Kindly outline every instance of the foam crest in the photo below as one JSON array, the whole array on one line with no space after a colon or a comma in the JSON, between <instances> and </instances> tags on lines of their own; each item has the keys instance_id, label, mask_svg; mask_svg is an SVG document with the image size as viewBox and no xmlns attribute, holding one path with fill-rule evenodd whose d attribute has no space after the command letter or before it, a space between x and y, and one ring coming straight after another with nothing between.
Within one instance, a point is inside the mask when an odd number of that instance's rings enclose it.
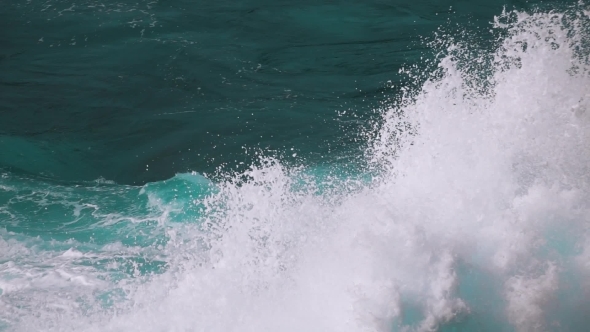
<instances>
[{"instance_id":1,"label":"foam crest","mask_svg":"<svg viewBox=\"0 0 590 332\"><path fill-rule=\"evenodd\" d=\"M405 197L404 206L411 211L419 211L423 215L412 218L414 224L421 225L433 238L428 243L452 250L461 258L492 270L505 284L506 314L518 331L541 330L549 328L547 303L556 299L555 295L563 285L559 283L557 264L566 267L576 254L565 250L549 234L560 233L575 245L586 245L575 232L586 233L588 221L588 164L590 151L587 147L589 124L587 116L589 79L587 54L588 22L581 14L570 12L566 14L540 14L506 13L496 21L496 27L506 29L508 36L491 59L465 57L471 50L452 46L439 64L439 76L426 81L421 92L404 101L402 107L386 112L384 127L374 144L375 159L379 166L386 164L384 177L397 179L383 187L392 186L387 192L395 192L392 201ZM472 73L465 61L488 62L490 76L483 72ZM487 89L473 89L478 85ZM574 270L562 273L578 273Z\"/></svg>"}]
</instances>

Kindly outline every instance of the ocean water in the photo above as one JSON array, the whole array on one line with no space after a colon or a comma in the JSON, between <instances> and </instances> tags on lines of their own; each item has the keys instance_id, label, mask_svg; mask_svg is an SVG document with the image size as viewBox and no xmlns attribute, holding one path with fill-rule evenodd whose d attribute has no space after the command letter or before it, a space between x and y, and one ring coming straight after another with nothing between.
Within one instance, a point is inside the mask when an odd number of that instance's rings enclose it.
<instances>
[{"instance_id":1,"label":"ocean water","mask_svg":"<svg viewBox=\"0 0 590 332\"><path fill-rule=\"evenodd\" d=\"M0 331L515 331L588 331L590 324L590 8L585 2L433 2L333 1L322 4L304 1L171 1L17 0L2 4L0 18Z\"/></svg>"}]
</instances>

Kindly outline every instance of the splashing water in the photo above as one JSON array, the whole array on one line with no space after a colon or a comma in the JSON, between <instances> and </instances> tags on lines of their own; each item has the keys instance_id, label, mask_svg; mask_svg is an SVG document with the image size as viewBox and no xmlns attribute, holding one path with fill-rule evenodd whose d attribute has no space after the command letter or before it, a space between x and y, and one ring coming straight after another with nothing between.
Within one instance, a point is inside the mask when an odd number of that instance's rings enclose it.
<instances>
[{"instance_id":1,"label":"splashing water","mask_svg":"<svg viewBox=\"0 0 590 332\"><path fill-rule=\"evenodd\" d=\"M288 167L276 159L264 158L249 171L215 183L197 174L184 174L139 188L101 182L75 186L51 185L6 174L0 180L1 215L10 221L0 239L0 329L26 331L311 331L584 331L587 326L586 309L590 304L590 192L589 179L590 90L587 12L577 10L561 13L505 13L495 20L494 28L503 34L496 51L478 56L460 43L451 43L419 91L411 91L384 109L382 122L372 135L366 166L354 177L319 169ZM42 233L26 223L30 219L41 219L53 231ZM74 218L67 226L64 218Z\"/></svg>"}]
</instances>

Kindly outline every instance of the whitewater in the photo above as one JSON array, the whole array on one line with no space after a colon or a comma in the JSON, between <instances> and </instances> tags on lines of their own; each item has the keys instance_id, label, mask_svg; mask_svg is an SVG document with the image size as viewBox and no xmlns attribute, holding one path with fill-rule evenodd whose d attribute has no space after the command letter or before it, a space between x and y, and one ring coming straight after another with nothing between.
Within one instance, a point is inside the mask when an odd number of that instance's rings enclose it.
<instances>
[{"instance_id":1,"label":"whitewater","mask_svg":"<svg viewBox=\"0 0 590 332\"><path fill-rule=\"evenodd\" d=\"M4 172L0 180L0 331L341 331L587 331L590 302L590 70L590 14L582 4L563 11L505 12L494 19L493 28L498 37L494 51L475 50L467 34L450 36L441 31L429 44L439 55L426 69L417 66L406 69L405 74L422 85L416 89L408 88L381 106L381 118L371 130L358 134L368 141L357 170L344 172L341 165L314 167L284 162L280 157L260 150L259 161L242 174L180 174L169 180L131 187L103 180L74 185Z\"/></svg>"}]
</instances>

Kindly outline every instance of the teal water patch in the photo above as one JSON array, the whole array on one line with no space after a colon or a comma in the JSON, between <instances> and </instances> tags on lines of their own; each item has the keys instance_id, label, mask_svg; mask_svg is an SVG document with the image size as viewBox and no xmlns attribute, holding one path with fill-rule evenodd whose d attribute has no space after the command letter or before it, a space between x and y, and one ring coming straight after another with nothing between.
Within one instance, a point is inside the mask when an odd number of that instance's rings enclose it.
<instances>
[{"instance_id":1,"label":"teal water patch","mask_svg":"<svg viewBox=\"0 0 590 332\"><path fill-rule=\"evenodd\" d=\"M168 244L171 239L178 241L184 226L199 227L201 208L198 202L215 191L212 182L197 174L180 174L169 180L140 186L119 185L102 179L90 182L64 182L36 176L27 176L4 172L0 178L0 276L0 306L4 306L0 319L7 319L2 329L10 331L18 322L23 310L41 310L29 303L24 307L20 303L55 292L61 295L55 310L74 310L84 316L110 312L132 304L132 290L149 282L152 278L179 269L170 263L179 258L169 255Z\"/></svg>"},{"instance_id":2,"label":"teal water patch","mask_svg":"<svg viewBox=\"0 0 590 332\"><path fill-rule=\"evenodd\" d=\"M11 298L4 288L23 287L37 279L47 279L57 283L79 279L81 284L111 283L113 289L102 290L84 302L90 305L96 300L107 308L116 303L125 303L126 297L120 297L120 286L132 280L141 283L170 269L170 258L164 250L170 239L169 232L181 229L183 224L198 224L200 209L197 201L210 193L212 183L198 174L181 174L169 180L140 187L120 185L103 180L86 183L68 183L4 173L0 179L0 247L3 253L0 257L0 287L5 297Z\"/></svg>"},{"instance_id":3,"label":"teal water patch","mask_svg":"<svg viewBox=\"0 0 590 332\"><path fill-rule=\"evenodd\" d=\"M293 180L292 191L313 191L314 194L325 197L342 197L366 187L372 184L377 176L377 174L373 174L366 171L363 167L359 167L358 163L352 162L348 163L334 163L330 165L320 165L312 167L300 167L300 170L293 172Z\"/></svg>"},{"instance_id":4,"label":"teal water patch","mask_svg":"<svg viewBox=\"0 0 590 332\"><path fill-rule=\"evenodd\" d=\"M205 198L217 191L212 181L196 173L186 173L177 175L171 179L147 184L142 187L140 194L147 196L150 207L154 209L165 210L166 212L164 219L175 222L197 222L202 214L204 207L202 203Z\"/></svg>"},{"instance_id":5,"label":"teal water patch","mask_svg":"<svg viewBox=\"0 0 590 332\"><path fill-rule=\"evenodd\" d=\"M469 263L465 261L460 261L457 265L456 270L458 279L457 292L457 296L464 300L469 307L469 313L458 317L455 321L445 324L438 331L445 332L492 331L515 331L514 327L508 321L507 313L505 312L506 302L503 292L503 285L500 281L500 278L491 271L485 269Z\"/></svg>"},{"instance_id":6,"label":"teal water patch","mask_svg":"<svg viewBox=\"0 0 590 332\"><path fill-rule=\"evenodd\" d=\"M169 180L146 185L142 187L119 185L100 180L88 183L62 183L44 179L28 178L4 172L0 182L0 196L1 212L0 226L11 232L16 232L33 237L40 237L46 240L62 241L72 239L79 241L103 244L111 242L113 238L120 239L126 244L134 244L149 243L149 239L159 227L164 227L170 222L197 222L199 215L199 205L195 203L210 193L211 182L197 174L181 174Z\"/></svg>"},{"instance_id":7,"label":"teal water patch","mask_svg":"<svg viewBox=\"0 0 590 332\"><path fill-rule=\"evenodd\" d=\"M423 306L415 301L415 299L409 298L404 298L400 303L402 310L400 317L395 321L393 325L394 327L393 331L398 331L409 328L414 329L418 327L425 317L423 311L424 310Z\"/></svg>"},{"instance_id":8,"label":"teal water patch","mask_svg":"<svg viewBox=\"0 0 590 332\"><path fill-rule=\"evenodd\" d=\"M436 327L436 331L445 332L498 331L515 331L514 327L509 322L505 311L506 303L503 292L503 285L499 276L495 276L493 272L469 263L461 259L456 265L455 271L457 275L457 286L453 293L447 296L456 296L465 302L469 308L468 312L457 315L448 322L444 322ZM418 294L408 295L403 296L400 302L401 312L400 316L393 321L392 331L421 331L423 322L426 317L425 312L426 308L424 303L420 303Z\"/></svg>"}]
</instances>

